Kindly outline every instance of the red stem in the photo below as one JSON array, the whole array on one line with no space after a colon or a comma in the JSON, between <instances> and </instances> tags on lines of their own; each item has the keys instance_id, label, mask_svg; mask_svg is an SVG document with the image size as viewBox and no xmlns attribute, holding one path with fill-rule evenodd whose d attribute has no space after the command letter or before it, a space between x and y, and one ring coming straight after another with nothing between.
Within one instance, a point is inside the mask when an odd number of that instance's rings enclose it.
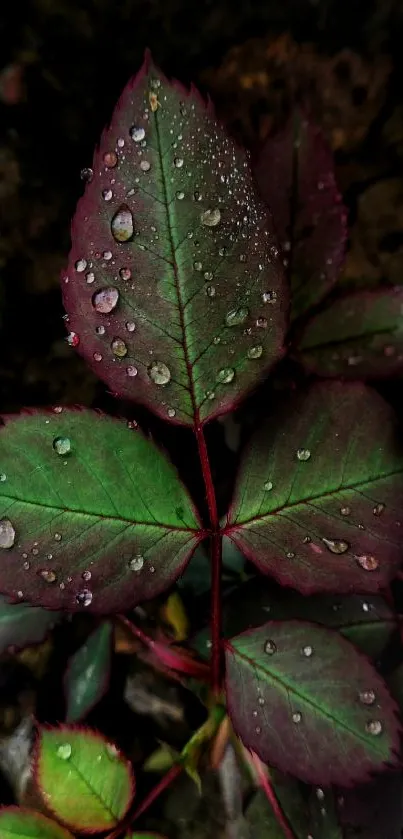
<instances>
[{"instance_id":1,"label":"red stem","mask_svg":"<svg viewBox=\"0 0 403 839\"><path fill-rule=\"evenodd\" d=\"M126 832L131 826L133 822L143 814L163 791L180 775L183 767L179 764L174 764L167 773L148 794L140 805L135 809L130 809L123 820L114 831L109 834L105 839L117 839L121 834Z\"/></svg>"},{"instance_id":2,"label":"red stem","mask_svg":"<svg viewBox=\"0 0 403 839\"><path fill-rule=\"evenodd\" d=\"M211 637L212 643L211 666L211 676L213 693L218 696L221 688L222 658L221 646L222 628L221 593L222 563L222 539L219 530L219 522L214 484L211 470L207 447L202 426L198 424L195 427L195 432L204 483L212 533L211 540Z\"/></svg>"},{"instance_id":3,"label":"red stem","mask_svg":"<svg viewBox=\"0 0 403 839\"><path fill-rule=\"evenodd\" d=\"M202 681L208 681L209 673L207 665L194 659L187 655L182 656L175 650L149 637L138 627L123 615L119 615L119 619L138 640L151 651L162 664L169 668L193 677Z\"/></svg>"},{"instance_id":4,"label":"red stem","mask_svg":"<svg viewBox=\"0 0 403 839\"><path fill-rule=\"evenodd\" d=\"M282 829L286 839L297 839L297 838L283 810L274 790L271 780L269 769L263 765L259 757L251 750L251 761L254 767L260 787L264 792L271 806L278 823Z\"/></svg>"}]
</instances>

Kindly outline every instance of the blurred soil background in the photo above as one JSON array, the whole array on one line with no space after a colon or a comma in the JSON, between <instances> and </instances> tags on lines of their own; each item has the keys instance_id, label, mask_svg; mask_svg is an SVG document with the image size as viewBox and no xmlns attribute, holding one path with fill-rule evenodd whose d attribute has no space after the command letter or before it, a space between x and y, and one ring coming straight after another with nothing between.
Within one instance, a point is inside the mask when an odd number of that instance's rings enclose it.
<instances>
[{"instance_id":1,"label":"blurred soil background","mask_svg":"<svg viewBox=\"0 0 403 839\"><path fill-rule=\"evenodd\" d=\"M219 113L237 139L251 147L284 121L294 100L307 103L335 153L337 179L349 212L349 246L341 283L369 287L383 281L400 285L403 281L403 49L403 0L246 0L242 3L229 0L89 0L21 0L17 3L2 1L0 16L0 413L16 412L25 407L78 403L139 419L147 427L159 429L158 422L139 409L115 402L67 344L58 280L68 252L70 220L84 185L79 171L91 165L93 149L125 83L138 69L147 45L163 70L210 93ZM121 699L128 674L118 663L111 694L90 721L121 741L124 727L150 713L151 696L155 712L152 723L133 738L131 756L141 760L150 748L147 738L164 738L167 726L171 732L171 744L179 747L201 721L199 708L175 686L149 682L149 672L140 670L129 704ZM52 667L58 672L68 651L87 630L80 625L72 641L65 627L58 638L23 660L10 657L0 663L0 734L7 738L33 707L38 678L45 687ZM162 823L155 818L146 824L176 837L223 837L222 825L207 817L195 786L186 776L166 800ZM366 811L369 828L353 836L376 837L377 810ZM217 781L206 779L211 812L216 816ZM9 779L1 782L3 801L13 800ZM52 696L54 719L62 714L62 697ZM389 792L372 804L384 810ZM186 432L168 431L174 441ZM400 384L393 383L398 399ZM231 465L231 455L222 450Z\"/></svg>"}]
</instances>

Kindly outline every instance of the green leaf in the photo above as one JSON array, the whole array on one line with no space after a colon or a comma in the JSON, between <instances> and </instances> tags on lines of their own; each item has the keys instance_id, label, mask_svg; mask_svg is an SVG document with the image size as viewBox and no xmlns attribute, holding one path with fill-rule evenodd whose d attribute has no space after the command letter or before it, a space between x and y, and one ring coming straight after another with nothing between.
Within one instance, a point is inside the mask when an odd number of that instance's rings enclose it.
<instances>
[{"instance_id":1,"label":"green leaf","mask_svg":"<svg viewBox=\"0 0 403 839\"><path fill-rule=\"evenodd\" d=\"M394 576L402 561L401 514L403 503L403 459L392 411L375 392L358 384L324 383L313 387L308 394L288 403L283 413L255 434L244 455L225 532L259 569L276 577L282 585L292 586L307 594L317 591L347 592L352 591L375 592Z\"/></svg>"},{"instance_id":2,"label":"green leaf","mask_svg":"<svg viewBox=\"0 0 403 839\"><path fill-rule=\"evenodd\" d=\"M187 492L180 482L173 467L153 443L139 432L130 430L123 422L86 410L64 410L58 413L36 413L9 420L0 431L0 460L8 479L0 484L0 535L1 541L0 588L15 599L28 599L34 604L73 611L85 608L89 611L109 614L132 607L139 602L152 597L169 586L181 572L200 538L197 515Z\"/></svg>"},{"instance_id":3,"label":"green leaf","mask_svg":"<svg viewBox=\"0 0 403 839\"><path fill-rule=\"evenodd\" d=\"M35 777L45 802L59 820L76 830L83 832L95 832L110 829L120 822L129 808L134 792L134 779L130 763L126 761L115 746L99 734L89 729L62 726L55 728L41 728L36 746L35 763Z\"/></svg>"},{"instance_id":4,"label":"green leaf","mask_svg":"<svg viewBox=\"0 0 403 839\"><path fill-rule=\"evenodd\" d=\"M112 649L113 627L111 621L105 621L90 635L84 643L71 658L64 679L67 706L66 713L66 721L70 723L79 721L88 714L92 707L100 701L107 689L109 683Z\"/></svg>"},{"instance_id":5,"label":"green leaf","mask_svg":"<svg viewBox=\"0 0 403 839\"><path fill-rule=\"evenodd\" d=\"M6 598L0 596L0 654L11 647L18 650L30 645L42 642L48 633L61 619L61 613L36 607L31 607L25 604L16 604L8 602Z\"/></svg>"},{"instance_id":6,"label":"green leaf","mask_svg":"<svg viewBox=\"0 0 403 839\"><path fill-rule=\"evenodd\" d=\"M1 839L73 839L72 834L54 821L37 812L17 807L8 807L0 810L0 835Z\"/></svg>"},{"instance_id":7,"label":"green leaf","mask_svg":"<svg viewBox=\"0 0 403 839\"><path fill-rule=\"evenodd\" d=\"M301 785L297 782L289 779L277 772L271 772L273 789L285 815L295 835L295 839L308 839L310 826L307 803L302 794ZM246 810L245 815L251 839L284 839L284 833L275 816L271 806L262 790L257 790ZM325 839L324 835L320 834L321 839Z\"/></svg>"},{"instance_id":8,"label":"green leaf","mask_svg":"<svg viewBox=\"0 0 403 839\"><path fill-rule=\"evenodd\" d=\"M381 678L368 660L336 632L312 623L295 621L272 621L259 628L243 633L226 642L226 684L229 714L235 729L246 747L255 751L262 760L309 783L349 785L366 780L372 772L379 771L387 764L396 764L400 729L397 717L397 708Z\"/></svg>"},{"instance_id":9,"label":"green leaf","mask_svg":"<svg viewBox=\"0 0 403 839\"><path fill-rule=\"evenodd\" d=\"M72 228L72 248L62 286L65 306L69 316L70 341L115 394L144 403L167 420L188 425L197 425L228 410L260 379L282 354L287 312L287 289L269 212L259 197L246 154L229 138L215 116L211 103L205 103L197 91L167 80L147 55L143 67L123 92L94 158L92 179L78 205Z\"/></svg>"},{"instance_id":10,"label":"green leaf","mask_svg":"<svg viewBox=\"0 0 403 839\"><path fill-rule=\"evenodd\" d=\"M321 376L342 376L349 379L379 378L387 376L400 375L403 369L403 331L402 327L403 289L397 287L374 290L354 292L338 299L310 319L296 341L296 356L309 371L313 371Z\"/></svg>"}]
</instances>

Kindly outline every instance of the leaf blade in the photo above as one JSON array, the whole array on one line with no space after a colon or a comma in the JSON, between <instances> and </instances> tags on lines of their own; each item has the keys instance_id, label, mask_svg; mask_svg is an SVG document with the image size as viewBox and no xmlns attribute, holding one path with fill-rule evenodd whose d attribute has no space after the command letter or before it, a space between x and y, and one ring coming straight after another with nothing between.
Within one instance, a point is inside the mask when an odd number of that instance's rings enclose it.
<instances>
[{"instance_id":1,"label":"leaf blade","mask_svg":"<svg viewBox=\"0 0 403 839\"><path fill-rule=\"evenodd\" d=\"M52 628L61 620L62 616L59 612L46 610L39 607L31 607L25 604L11 603L0 594L0 654L10 647L19 650L32 644L41 643Z\"/></svg>"},{"instance_id":2,"label":"leaf blade","mask_svg":"<svg viewBox=\"0 0 403 839\"><path fill-rule=\"evenodd\" d=\"M94 176L79 204L72 228L73 245L62 287L73 342L93 369L117 394L142 402L168 420L193 426L225 411L255 383L282 353L287 305L283 274L266 208L257 193L244 153L231 142L215 119L211 104L206 105L193 87L189 92L177 83L169 83L147 56L144 65L123 93L93 163ZM110 227L118 214L135 225L127 241L114 241ZM96 305L101 289L114 289ZM120 341L113 356L114 337ZM270 291L269 306L262 298ZM248 351L260 347L250 358Z\"/></svg>"},{"instance_id":3,"label":"leaf blade","mask_svg":"<svg viewBox=\"0 0 403 839\"><path fill-rule=\"evenodd\" d=\"M365 657L336 632L307 622L291 621L270 622L262 627L246 632L226 642L227 675L226 680L230 716L235 729L247 747L253 749L263 761L272 763L286 773L291 765L295 776L309 783L348 785L365 779L388 763L396 763L399 738L399 724L397 718L397 707L391 698L383 681Z\"/></svg>"},{"instance_id":4,"label":"leaf blade","mask_svg":"<svg viewBox=\"0 0 403 839\"><path fill-rule=\"evenodd\" d=\"M0 579L1 588L17 600L25 597L35 604L74 611L84 608L100 613L112 613L154 596L168 586L180 573L198 543L200 534L197 514L187 492L180 482L173 467L153 443L138 432L132 433L122 422L85 410L77 411L65 410L60 413L22 415L6 424L0 431L1 457L7 468L7 481L0 484L0 519L5 522ZM60 445L65 454L54 449Z\"/></svg>"},{"instance_id":5,"label":"leaf blade","mask_svg":"<svg viewBox=\"0 0 403 839\"><path fill-rule=\"evenodd\" d=\"M0 810L0 834L3 839L11 838L9 839L73 839L72 834L56 822L41 814L35 811L12 806Z\"/></svg>"},{"instance_id":6,"label":"leaf blade","mask_svg":"<svg viewBox=\"0 0 403 839\"><path fill-rule=\"evenodd\" d=\"M84 643L70 659L64 678L64 686L66 697L66 722L71 723L80 721L102 698L107 690L110 675L113 633L113 626L111 621L105 621L91 633Z\"/></svg>"},{"instance_id":7,"label":"leaf blade","mask_svg":"<svg viewBox=\"0 0 403 839\"><path fill-rule=\"evenodd\" d=\"M394 576L402 560L400 541L400 511L403 500L403 462L392 412L376 393L360 385L329 383L316 385L281 414L273 430L262 430L254 436L244 456L225 533L263 573L270 573L284 585L291 585L305 594L328 591L346 593L350 591L375 592Z\"/></svg>"}]
</instances>

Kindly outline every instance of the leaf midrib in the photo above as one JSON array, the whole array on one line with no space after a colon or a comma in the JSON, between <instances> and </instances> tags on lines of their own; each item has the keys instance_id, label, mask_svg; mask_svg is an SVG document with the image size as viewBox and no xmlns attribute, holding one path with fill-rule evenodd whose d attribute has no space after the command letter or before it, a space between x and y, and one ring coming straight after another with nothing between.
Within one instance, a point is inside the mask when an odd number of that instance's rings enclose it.
<instances>
[{"instance_id":1,"label":"leaf midrib","mask_svg":"<svg viewBox=\"0 0 403 839\"><path fill-rule=\"evenodd\" d=\"M368 739L356 729L352 729L341 720L323 707L317 705L308 697L304 694L300 693L295 687L275 674L271 671L265 670L263 666L256 661L252 661L247 655L241 652L229 642L226 642L226 648L231 651L235 658L238 657L245 661L250 669L259 671L267 677L269 675L273 682L277 683L297 697L303 703L309 706L328 720L335 724L343 731L347 732L362 742L369 748L372 742ZM373 740L374 752L385 761L384 752L376 748L376 742Z\"/></svg>"}]
</instances>

